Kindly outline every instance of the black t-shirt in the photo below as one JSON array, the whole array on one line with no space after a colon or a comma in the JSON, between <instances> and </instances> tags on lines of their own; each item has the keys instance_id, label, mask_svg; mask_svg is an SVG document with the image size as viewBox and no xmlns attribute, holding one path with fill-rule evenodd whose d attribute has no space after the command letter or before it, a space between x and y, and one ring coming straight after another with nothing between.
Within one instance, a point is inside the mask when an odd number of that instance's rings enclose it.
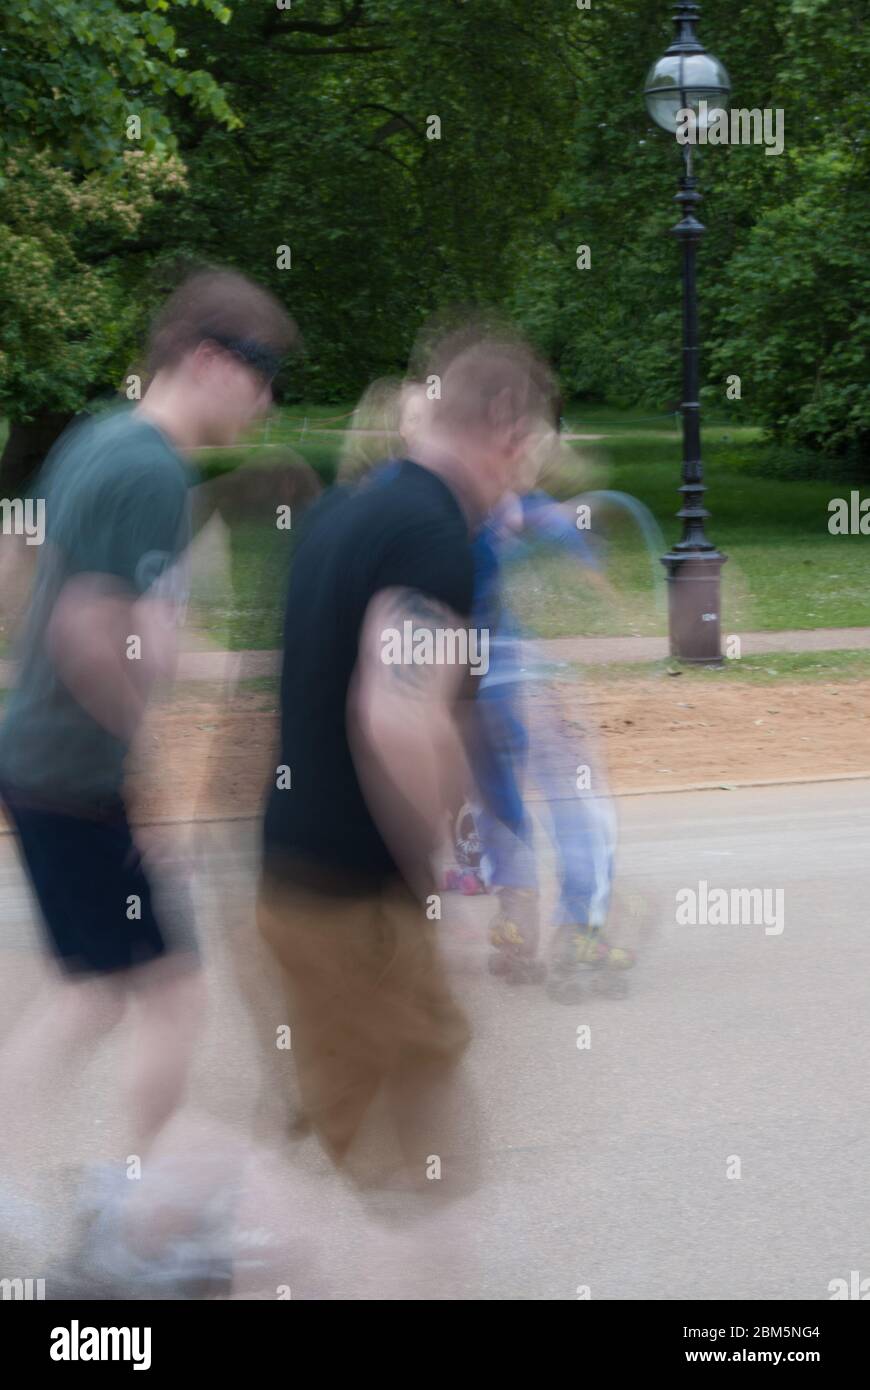
<instances>
[{"instance_id":1,"label":"black t-shirt","mask_svg":"<svg viewBox=\"0 0 870 1390\"><path fill-rule=\"evenodd\" d=\"M294 556L285 617L281 697L280 765L288 767L290 787L272 784L264 823L265 861L269 872L290 877L311 877L337 889L364 881L378 881L396 872L396 865L367 807L357 776L347 737L346 706L349 685L357 662L359 636L367 606L376 592L395 587L414 589L443 603L463 619L470 616L473 592L473 561L467 525L453 493L435 473L407 460L354 489L334 488L306 514Z\"/></svg>"}]
</instances>

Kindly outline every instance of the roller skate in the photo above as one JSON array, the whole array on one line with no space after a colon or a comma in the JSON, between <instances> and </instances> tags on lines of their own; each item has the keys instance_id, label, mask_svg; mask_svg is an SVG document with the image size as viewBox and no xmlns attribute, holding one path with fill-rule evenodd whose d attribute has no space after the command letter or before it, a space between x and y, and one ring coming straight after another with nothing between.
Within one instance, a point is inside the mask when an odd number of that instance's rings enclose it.
<instances>
[{"instance_id":1,"label":"roller skate","mask_svg":"<svg viewBox=\"0 0 870 1390\"><path fill-rule=\"evenodd\" d=\"M465 895L486 894L488 890L481 871L482 850L472 807L466 803L461 809L457 817L453 835L455 846L455 864L447 868L444 880L445 891L457 891Z\"/></svg>"},{"instance_id":2,"label":"roller skate","mask_svg":"<svg viewBox=\"0 0 870 1390\"><path fill-rule=\"evenodd\" d=\"M536 891L516 888L504 888L498 891L499 910L490 929L490 941L494 949L489 958L489 973L503 977L510 983L541 983L546 977L546 965L538 956L539 931L538 926L538 900Z\"/></svg>"},{"instance_id":3,"label":"roller skate","mask_svg":"<svg viewBox=\"0 0 870 1390\"><path fill-rule=\"evenodd\" d=\"M101 1162L85 1170L77 1204L79 1230L74 1250L46 1276L47 1297L52 1300L124 1301L187 1300L229 1296L233 1283L233 1251L232 1214L235 1198L230 1189L214 1188L200 1209L190 1196L179 1200L178 1179L161 1188L154 1207L156 1212L175 1211L181 1229L166 1238L159 1250L145 1253L130 1243L127 1215L131 1184L120 1166ZM162 1182L173 1177L171 1165L163 1163Z\"/></svg>"},{"instance_id":4,"label":"roller skate","mask_svg":"<svg viewBox=\"0 0 870 1390\"><path fill-rule=\"evenodd\" d=\"M628 972L635 964L634 951L608 943L600 928L566 925L557 930L552 949L547 993L557 1002L574 1003L583 998L587 990L617 998L626 997L628 990Z\"/></svg>"}]
</instances>

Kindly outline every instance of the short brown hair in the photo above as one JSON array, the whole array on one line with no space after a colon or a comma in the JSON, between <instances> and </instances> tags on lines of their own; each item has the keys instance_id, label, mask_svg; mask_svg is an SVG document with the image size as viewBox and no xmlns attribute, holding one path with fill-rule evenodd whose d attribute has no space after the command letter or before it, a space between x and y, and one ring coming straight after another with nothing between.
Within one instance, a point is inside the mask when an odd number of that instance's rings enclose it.
<instances>
[{"instance_id":1,"label":"short brown hair","mask_svg":"<svg viewBox=\"0 0 870 1390\"><path fill-rule=\"evenodd\" d=\"M164 368L171 368L203 341L212 340L222 343L249 342L257 344L278 361L299 344L299 333L294 321L274 296L239 272L220 268L200 269L188 276L169 297L153 319L148 346L148 369L150 376Z\"/></svg>"},{"instance_id":2,"label":"short brown hair","mask_svg":"<svg viewBox=\"0 0 870 1390\"><path fill-rule=\"evenodd\" d=\"M497 399L511 421L549 422L554 391L553 379L545 365L528 346L518 339L502 341L485 339L463 349L444 363L440 387L440 398L433 403L433 418L459 428L481 428L493 423L493 412Z\"/></svg>"},{"instance_id":3,"label":"short brown hair","mask_svg":"<svg viewBox=\"0 0 870 1390\"><path fill-rule=\"evenodd\" d=\"M417 336L411 359L412 376L425 383L434 374L440 381L440 396L433 401L433 419L461 427L483 426L490 419L492 402L500 396L514 419L525 417L555 424L554 411L559 392L552 372L509 320L499 310L454 304L432 316Z\"/></svg>"}]
</instances>

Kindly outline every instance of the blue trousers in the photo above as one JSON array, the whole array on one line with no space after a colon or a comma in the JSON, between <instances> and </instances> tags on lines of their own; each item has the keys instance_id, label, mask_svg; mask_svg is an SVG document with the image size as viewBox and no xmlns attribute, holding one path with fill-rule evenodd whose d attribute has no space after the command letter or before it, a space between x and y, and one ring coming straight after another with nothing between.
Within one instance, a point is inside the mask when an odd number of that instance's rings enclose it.
<instances>
[{"instance_id":1,"label":"blue trousers","mask_svg":"<svg viewBox=\"0 0 870 1390\"><path fill-rule=\"evenodd\" d=\"M547 803L552 829L560 891L556 925L604 926L610 904L616 836L615 810L602 774L595 765L588 736L569 733L555 716L543 719L530 738L522 717L523 690L529 682L506 679L485 680L475 703L475 730L471 758L481 804L479 832L488 875L496 886L537 889L538 877L533 845L533 825L523 800L522 786L528 775Z\"/></svg>"}]
</instances>

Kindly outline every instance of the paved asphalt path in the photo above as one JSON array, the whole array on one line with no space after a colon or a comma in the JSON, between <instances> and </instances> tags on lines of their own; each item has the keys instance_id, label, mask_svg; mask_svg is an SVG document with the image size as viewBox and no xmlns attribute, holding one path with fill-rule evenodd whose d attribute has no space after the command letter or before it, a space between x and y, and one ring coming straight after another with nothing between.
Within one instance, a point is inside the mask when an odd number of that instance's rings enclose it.
<instances>
[{"instance_id":1,"label":"paved asphalt path","mask_svg":"<svg viewBox=\"0 0 870 1390\"><path fill-rule=\"evenodd\" d=\"M484 928L493 900L447 897L443 936L450 971L476 1031L467 1066L470 1093L458 1121L459 1148L479 1150L483 1178L475 1193L412 1224L386 1199L360 1198L335 1179L312 1137L284 1138L280 1094L293 1095L286 1053L264 1067L237 985L240 970L268 1022L282 1016L248 928L256 865L254 826L241 822L193 827L189 832L200 930L211 990L209 1019L192 1078L190 1105L173 1142L201 1156L198 1170L254 1152L241 1175L243 1226L277 1242L278 1255L238 1283L241 1296L273 1298L282 1283L298 1298L576 1299L582 1286L595 1298L827 1299L831 1279L870 1276L870 1203L867 1196L870 933L870 782L853 782L622 798L619 879L622 901L644 909L643 948L628 997L557 1005L537 986L511 987L487 974ZM115 1089L123 1036L115 1033L38 1117L13 1116L7 1130L18 1156L4 1174L6 1229L0 1233L0 1276L44 1274L72 1236L72 1191L80 1163L125 1156ZM9 1027L43 972L12 838L0 838L0 1030ZM766 934L763 925L677 926L674 895L704 879L712 887L785 889L782 934ZM591 1028L591 1048L577 1048L579 1025Z\"/></svg>"}]
</instances>

